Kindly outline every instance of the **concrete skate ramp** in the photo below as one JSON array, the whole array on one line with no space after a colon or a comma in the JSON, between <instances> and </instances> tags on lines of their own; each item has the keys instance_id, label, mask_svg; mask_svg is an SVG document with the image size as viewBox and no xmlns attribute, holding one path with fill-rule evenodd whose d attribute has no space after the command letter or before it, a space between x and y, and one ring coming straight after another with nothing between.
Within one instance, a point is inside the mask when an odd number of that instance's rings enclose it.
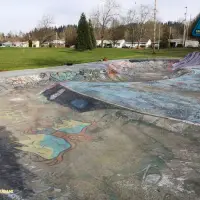
<instances>
[{"instance_id":1,"label":"concrete skate ramp","mask_svg":"<svg viewBox=\"0 0 200 200\"><path fill-rule=\"evenodd\" d=\"M0 199L35 200L50 200L54 199L61 200L126 200L169 200L198 200L200 196L200 152L199 145L200 141L199 110L199 73L198 66L173 70L173 65L177 60L125 60L84 64L51 68L0 73L0 190L13 190L12 194L0 194Z\"/></svg>"},{"instance_id":2,"label":"concrete skate ramp","mask_svg":"<svg viewBox=\"0 0 200 200\"><path fill-rule=\"evenodd\" d=\"M60 87L56 86L57 90L54 88L54 92L48 92L48 88L43 94L50 100L55 101L63 105L71 106L77 109L81 107L83 111L84 106L88 106L90 103L85 98L93 99L115 106L128 109L137 112L154 116L172 119L193 123L200 124L200 99L199 101L200 83L200 65L195 65L195 69L190 65L199 63L199 53L194 53L189 55L181 61L174 63L163 61L157 61L160 65L156 66L157 62L149 61L148 62L149 66L143 64L148 61L139 62L114 62L108 65L104 69L107 73L107 75L113 82L102 82L103 78L98 82L81 82L73 81L62 82L58 84ZM71 98L71 104L68 98L69 91L79 94L79 97ZM135 79L140 79L145 80L145 76L150 81L134 82ZM156 80L158 76L156 78L156 69L159 76L159 78L164 77L165 80ZM150 66L154 64L154 69ZM143 71L144 76L140 75ZM133 82L127 82L127 80L132 81Z\"/></svg>"},{"instance_id":3,"label":"concrete skate ramp","mask_svg":"<svg viewBox=\"0 0 200 200\"><path fill-rule=\"evenodd\" d=\"M200 63L200 52L195 52L188 54L186 57L179 62L173 65L173 70L180 68L189 67L199 67Z\"/></svg>"}]
</instances>

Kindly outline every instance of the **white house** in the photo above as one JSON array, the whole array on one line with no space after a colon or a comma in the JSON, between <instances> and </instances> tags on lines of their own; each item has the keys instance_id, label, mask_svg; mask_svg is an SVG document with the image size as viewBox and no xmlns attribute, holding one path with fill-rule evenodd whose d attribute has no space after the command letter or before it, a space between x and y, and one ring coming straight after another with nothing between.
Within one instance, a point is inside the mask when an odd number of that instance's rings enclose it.
<instances>
[{"instance_id":1,"label":"white house","mask_svg":"<svg viewBox=\"0 0 200 200\"><path fill-rule=\"evenodd\" d=\"M9 42L6 42L2 43L2 46L5 47L12 47L13 45L13 43L8 41Z\"/></svg>"},{"instance_id":2,"label":"white house","mask_svg":"<svg viewBox=\"0 0 200 200\"><path fill-rule=\"evenodd\" d=\"M103 47L104 47L108 45L112 45L112 41L108 40L103 40ZM101 40L96 40L96 44L97 46L101 46Z\"/></svg>"},{"instance_id":3,"label":"white house","mask_svg":"<svg viewBox=\"0 0 200 200\"><path fill-rule=\"evenodd\" d=\"M126 43L124 39L120 40L118 40L115 42L117 44L113 44L114 42L111 40L103 40L103 47L107 47L110 46L108 47L118 48L122 48L125 44ZM101 46L101 40L96 40L96 44L97 46Z\"/></svg>"},{"instance_id":4,"label":"white house","mask_svg":"<svg viewBox=\"0 0 200 200\"><path fill-rule=\"evenodd\" d=\"M28 42L22 42L16 41L18 42L13 42L13 47L29 47Z\"/></svg>"},{"instance_id":5,"label":"white house","mask_svg":"<svg viewBox=\"0 0 200 200\"><path fill-rule=\"evenodd\" d=\"M29 46L29 42L27 41L25 42L13 42L13 46L15 47L19 47L28 48ZM38 41L32 41L32 47L34 47L39 48L40 46L40 42Z\"/></svg>"},{"instance_id":6,"label":"white house","mask_svg":"<svg viewBox=\"0 0 200 200\"><path fill-rule=\"evenodd\" d=\"M116 44L113 46L116 48L122 48L124 45L125 47L126 41L123 39L121 40L116 41Z\"/></svg>"},{"instance_id":7,"label":"white house","mask_svg":"<svg viewBox=\"0 0 200 200\"><path fill-rule=\"evenodd\" d=\"M32 41L32 47L39 48L40 46L40 42L38 41Z\"/></svg>"},{"instance_id":8,"label":"white house","mask_svg":"<svg viewBox=\"0 0 200 200\"><path fill-rule=\"evenodd\" d=\"M152 43L152 41L150 39L146 42L145 47L147 48L151 47ZM155 43L155 45L156 45L156 44Z\"/></svg>"},{"instance_id":9,"label":"white house","mask_svg":"<svg viewBox=\"0 0 200 200\"><path fill-rule=\"evenodd\" d=\"M136 43L135 42L131 43L133 42L129 42L127 41L125 45L125 47L130 48L135 48Z\"/></svg>"},{"instance_id":10,"label":"white house","mask_svg":"<svg viewBox=\"0 0 200 200\"><path fill-rule=\"evenodd\" d=\"M65 40L54 40L53 39L52 44L57 45L65 45Z\"/></svg>"},{"instance_id":11,"label":"white house","mask_svg":"<svg viewBox=\"0 0 200 200\"><path fill-rule=\"evenodd\" d=\"M183 45L183 39L169 39L168 42L169 42L171 47L176 47L180 45Z\"/></svg>"},{"instance_id":12,"label":"white house","mask_svg":"<svg viewBox=\"0 0 200 200\"><path fill-rule=\"evenodd\" d=\"M183 39L169 39L171 40L167 40L169 41L171 46L174 47L178 47L179 45L183 45ZM186 40L185 43L185 47L191 47L195 48L196 46L196 48L199 47L199 42L198 41L190 40Z\"/></svg>"},{"instance_id":13,"label":"white house","mask_svg":"<svg viewBox=\"0 0 200 200\"><path fill-rule=\"evenodd\" d=\"M21 47L28 48L29 46L29 44L27 40L26 42L22 42L21 45Z\"/></svg>"},{"instance_id":14,"label":"white house","mask_svg":"<svg viewBox=\"0 0 200 200\"><path fill-rule=\"evenodd\" d=\"M103 47L107 47L110 46L108 47L119 48L127 47L130 48L137 48L138 46L138 42L133 42L133 45L132 42L125 41L123 38L122 40L120 40L116 41L116 45L115 43L114 45L112 40L104 40L103 43ZM153 42L149 39L148 41L142 41L139 43L139 47L147 48L151 47L152 43ZM98 45L100 48L101 44L101 40L96 40L97 47Z\"/></svg>"},{"instance_id":15,"label":"white house","mask_svg":"<svg viewBox=\"0 0 200 200\"><path fill-rule=\"evenodd\" d=\"M21 47L21 42L14 42L13 45L15 47Z\"/></svg>"},{"instance_id":16,"label":"white house","mask_svg":"<svg viewBox=\"0 0 200 200\"><path fill-rule=\"evenodd\" d=\"M146 41L142 41L139 43L139 47L142 47L147 48L151 47L152 43L153 42L149 39L146 43ZM132 42L134 43L130 42L127 41L125 44L126 47L131 48L137 48L138 46L138 42Z\"/></svg>"},{"instance_id":17,"label":"white house","mask_svg":"<svg viewBox=\"0 0 200 200\"><path fill-rule=\"evenodd\" d=\"M186 40L185 43L185 47L189 47L198 48L199 46L199 42L197 41L190 40Z\"/></svg>"},{"instance_id":18,"label":"white house","mask_svg":"<svg viewBox=\"0 0 200 200\"><path fill-rule=\"evenodd\" d=\"M44 42L42 45L42 47L49 47L50 43L51 42Z\"/></svg>"},{"instance_id":19,"label":"white house","mask_svg":"<svg viewBox=\"0 0 200 200\"><path fill-rule=\"evenodd\" d=\"M96 45L100 47L101 45L101 40L96 40ZM105 43L105 40L104 41Z\"/></svg>"}]
</instances>

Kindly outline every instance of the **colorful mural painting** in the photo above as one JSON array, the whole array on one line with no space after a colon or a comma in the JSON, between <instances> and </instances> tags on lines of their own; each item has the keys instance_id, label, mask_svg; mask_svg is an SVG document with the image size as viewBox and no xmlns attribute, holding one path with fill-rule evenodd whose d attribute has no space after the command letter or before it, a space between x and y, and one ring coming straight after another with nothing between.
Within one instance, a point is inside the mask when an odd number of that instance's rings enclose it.
<instances>
[{"instance_id":1,"label":"colorful mural painting","mask_svg":"<svg viewBox=\"0 0 200 200\"><path fill-rule=\"evenodd\" d=\"M22 145L21 147L16 147L17 149L35 154L41 158L43 162L44 160L47 164L52 165L60 163L63 159L63 157L64 153L74 148L77 144L79 142L86 140L91 140L90 136L85 134L86 131L88 127L95 124L94 122L92 123L85 123L80 121L68 120L62 120L58 123L54 123L52 127L50 128L38 128L35 130L29 130L27 135L25 135L25 139L19 139L18 143Z\"/></svg>"},{"instance_id":2,"label":"colorful mural painting","mask_svg":"<svg viewBox=\"0 0 200 200\"><path fill-rule=\"evenodd\" d=\"M172 66L172 70L174 71L181 68L193 68L198 67L199 69L200 61L200 52L192 52L194 53L190 53L180 61L178 62L173 64Z\"/></svg>"},{"instance_id":3,"label":"colorful mural painting","mask_svg":"<svg viewBox=\"0 0 200 200\"><path fill-rule=\"evenodd\" d=\"M75 72L69 71L65 71L67 72L63 72L51 73L50 75L50 79L56 82L59 82L69 80L73 80L74 78L77 74Z\"/></svg>"},{"instance_id":4,"label":"colorful mural painting","mask_svg":"<svg viewBox=\"0 0 200 200\"><path fill-rule=\"evenodd\" d=\"M150 71L156 73L160 68L164 68L169 64L170 60L158 60L152 61L151 66L149 66L149 60L143 61L130 61L132 60L121 61L110 61L103 63L99 62L95 63L80 64L77 68L73 67L66 67L61 71L49 71L23 76L25 75L20 75L13 77L5 77L2 81L3 85L0 85L0 91L1 91L0 95L4 92L11 88L30 88L47 85L49 84L66 81L76 81L101 82L99 81L106 82L111 82L116 81L114 82L129 81L136 81L137 73L144 73L148 66L148 70L151 69Z\"/></svg>"},{"instance_id":5,"label":"colorful mural painting","mask_svg":"<svg viewBox=\"0 0 200 200\"><path fill-rule=\"evenodd\" d=\"M0 115L0 120L12 120L13 125L14 124L19 123L26 121L26 120L28 117L20 110L14 110L13 112L12 108L8 108L10 109L1 110Z\"/></svg>"}]
</instances>

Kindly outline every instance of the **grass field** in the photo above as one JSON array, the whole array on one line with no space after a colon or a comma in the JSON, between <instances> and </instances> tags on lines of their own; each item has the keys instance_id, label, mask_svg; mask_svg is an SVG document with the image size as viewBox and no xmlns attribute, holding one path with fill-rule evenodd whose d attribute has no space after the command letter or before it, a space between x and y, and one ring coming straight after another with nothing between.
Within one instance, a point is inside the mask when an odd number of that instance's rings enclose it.
<instances>
[{"instance_id":1,"label":"grass field","mask_svg":"<svg viewBox=\"0 0 200 200\"><path fill-rule=\"evenodd\" d=\"M71 62L75 64L88 62L97 61L106 57L110 60L112 59L135 58L151 58L158 57L179 58L183 57L190 52L199 51L194 49L168 49L157 51L156 55L153 55L151 49L144 50L130 49L103 49L99 48L92 51L78 52L72 49L41 48L35 49L37 48L28 49L30 48L0 48L0 71L8 70L29 69L47 67L64 65L66 63Z\"/></svg>"}]
</instances>

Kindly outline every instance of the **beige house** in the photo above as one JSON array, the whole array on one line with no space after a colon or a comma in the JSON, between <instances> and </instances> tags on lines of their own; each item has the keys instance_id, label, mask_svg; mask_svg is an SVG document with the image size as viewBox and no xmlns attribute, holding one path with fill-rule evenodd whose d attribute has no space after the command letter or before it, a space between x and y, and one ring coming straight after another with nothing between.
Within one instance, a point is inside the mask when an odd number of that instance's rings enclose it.
<instances>
[{"instance_id":1,"label":"beige house","mask_svg":"<svg viewBox=\"0 0 200 200\"><path fill-rule=\"evenodd\" d=\"M13 47L17 47L28 48L29 46L29 42L27 41L25 42L13 42ZM38 41L32 41L32 47L39 48L40 46L40 42Z\"/></svg>"},{"instance_id":2,"label":"beige house","mask_svg":"<svg viewBox=\"0 0 200 200\"><path fill-rule=\"evenodd\" d=\"M39 48L40 46L40 42L38 41L32 41L32 47L34 47Z\"/></svg>"}]
</instances>

